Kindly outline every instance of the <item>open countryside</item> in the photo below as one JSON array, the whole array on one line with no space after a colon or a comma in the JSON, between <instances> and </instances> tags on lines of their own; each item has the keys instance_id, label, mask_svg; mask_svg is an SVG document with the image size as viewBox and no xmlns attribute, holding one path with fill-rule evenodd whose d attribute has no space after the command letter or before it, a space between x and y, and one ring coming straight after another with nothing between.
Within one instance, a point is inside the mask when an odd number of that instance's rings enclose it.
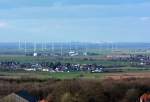
<instances>
[{"instance_id":1,"label":"open countryside","mask_svg":"<svg viewBox=\"0 0 150 102\"><path fill-rule=\"evenodd\" d=\"M0 95L2 102L7 102L11 100L10 102L14 102L14 100L20 100L30 102L42 101L47 102L75 102L73 101L82 102L92 102L96 102L96 100L101 100L99 97L103 97L102 98L102 102L108 102L109 98L113 101L117 102L120 100L127 102L131 100L136 101L140 101L140 96L149 88L142 85L148 85L148 83L144 83L149 80L150 76L150 61L149 46L145 46L144 48L138 44L126 44L118 45L118 43L112 43L108 44L102 43L96 43L91 46L84 46L86 45L90 45L90 43L77 43L69 45L65 43L59 45L58 43L53 43L53 47L48 43L45 44L46 48L44 49L39 45L43 43L36 44L34 43L24 45L22 45L26 43L17 42L19 43L9 45L9 49L6 54L5 48L2 48L0 56L0 75L1 85L0 87L1 91ZM112 94L107 88L111 88L115 91L119 84L122 87L126 87L124 90L120 89L119 90L124 92L124 97L119 95L119 99L113 98ZM81 89L81 93L84 91L88 93L92 97L86 98L86 94L82 95L78 91L74 93L73 90L76 90L76 86ZM90 91L90 87L96 89L94 92ZM101 92L97 94L97 88ZM81 96L81 97L74 95L75 93ZM142 84L141 80L146 80ZM113 83L114 86L107 85ZM129 83L137 83L133 85ZM118 95L121 93L117 93L114 95ZM82 88L87 86L87 89ZM27 99L32 96L32 99ZM91 87L89 83L93 84ZM59 88L61 84L61 90ZM129 93L129 96L125 95ZM55 48L56 44L58 46ZM78 46L74 46L78 44ZM66 87L70 87L69 89ZM109 95L108 97L106 93ZM131 90L131 97L130 95ZM134 96L133 98L132 93ZM25 98L23 97L28 96Z\"/></svg>"},{"instance_id":2,"label":"open countryside","mask_svg":"<svg viewBox=\"0 0 150 102\"><path fill-rule=\"evenodd\" d=\"M0 0L0 102L150 102L150 25L150 0Z\"/></svg>"}]
</instances>

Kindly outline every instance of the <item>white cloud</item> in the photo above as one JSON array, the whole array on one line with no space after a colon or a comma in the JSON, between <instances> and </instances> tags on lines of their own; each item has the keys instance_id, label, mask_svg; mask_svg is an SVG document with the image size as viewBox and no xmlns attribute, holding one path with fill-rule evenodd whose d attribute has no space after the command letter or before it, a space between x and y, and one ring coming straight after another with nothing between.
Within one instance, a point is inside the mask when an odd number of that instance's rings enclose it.
<instances>
[{"instance_id":1,"label":"white cloud","mask_svg":"<svg viewBox=\"0 0 150 102\"><path fill-rule=\"evenodd\" d=\"M9 9L0 9L0 19L20 19L24 18L26 19L31 18L35 19L36 18L57 18L87 18L112 17L145 17L150 16L149 11L150 7L150 3L146 3L130 4L117 4L113 5L109 4L108 5L94 4L90 4L72 5L66 5L62 2L56 2L49 6L42 6L24 7ZM144 19L145 21L145 18L141 18Z\"/></svg>"},{"instance_id":2,"label":"white cloud","mask_svg":"<svg viewBox=\"0 0 150 102\"><path fill-rule=\"evenodd\" d=\"M150 17L141 17L140 20L145 21L146 21L150 20Z\"/></svg>"},{"instance_id":3,"label":"white cloud","mask_svg":"<svg viewBox=\"0 0 150 102\"><path fill-rule=\"evenodd\" d=\"M7 26L7 23L5 22L1 22L0 20L0 28L3 28Z\"/></svg>"}]
</instances>

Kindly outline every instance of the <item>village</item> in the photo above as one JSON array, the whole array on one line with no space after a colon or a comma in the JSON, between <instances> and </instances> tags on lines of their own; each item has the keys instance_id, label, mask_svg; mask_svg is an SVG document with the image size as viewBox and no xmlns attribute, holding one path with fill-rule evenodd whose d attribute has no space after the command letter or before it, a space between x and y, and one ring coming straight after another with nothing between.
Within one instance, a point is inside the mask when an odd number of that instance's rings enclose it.
<instances>
[{"instance_id":1,"label":"village","mask_svg":"<svg viewBox=\"0 0 150 102\"><path fill-rule=\"evenodd\" d=\"M149 70L150 62L150 56L144 55L125 55L121 54L123 55L108 55L103 59L93 59L95 58L90 59L86 58L81 59L75 59L71 58L67 60L78 60L84 63L77 63L79 62L73 63L71 63L71 61L64 63L60 60L57 61L59 62L49 60L45 61L38 61L36 58L34 61L26 62L21 62L13 60L11 61L1 61L0 64L0 70L4 70L2 71L9 70L28 71L36 71L53 72L78 72L82 71L89 72L110 72L120 71L125 67L131 67L139 70L144 68L147 70ZM107 62L110 63L110 62L113 63L117 62L119 64L107 64ZM90 61L92 63L87 63Z\"/></svg>"}]
</instances>

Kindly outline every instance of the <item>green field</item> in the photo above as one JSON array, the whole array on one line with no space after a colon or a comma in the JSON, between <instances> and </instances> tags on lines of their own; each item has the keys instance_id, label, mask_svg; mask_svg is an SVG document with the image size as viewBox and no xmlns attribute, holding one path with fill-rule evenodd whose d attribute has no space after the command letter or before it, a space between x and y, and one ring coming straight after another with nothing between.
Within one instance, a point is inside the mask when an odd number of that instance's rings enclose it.
<instances>
[{"instance_id":1,"label":"green field","mask_svg":"<svg viewBox=\"0 0 150 102\"><path fill-rule=\"evenodd\" d=\"M76 64L96 64L106 66L127 66L125 67L120 67L126 72L139 72L138 68L130 67L130 62L128 61L120 61L106 60L106 57L104 57L108 54L112 54L113 53L107 50L102 50L100 51L96 49L91 50L88 52L94 53L99 53L99 55L93 56L82 56L66 57L54 56L56 57L48 56L43 56L37 57L21 55L0 55L0 61L17 61L21 63L34 63L49 62L53 62L55 63L60 62L63 64L67 63ZM46 79L53 78L60 79L64 79L81 78L103 78L104 76L110 74L108 73L97 73L79 72L73 72L69 73L65 72L63 73L59 73L41 72L29 72L11 71L3 72L5 71L1 72L0 73L0 77L9 78L31 78ZM115 54L120 54L127 53L127 54L131 51L127 50L121 50L121 52L112 52ZM142 68L145 69L150 69L150 68ZM141 69L140 71L142 71ZM144 69L143 71L145 71Z\"/></svg>"},{"instance_id":2,"label":"green field","mask_svg":"<svg viewBox=\"0 0 150 102\"><path fill-rule=\"evenodd\" d=\"M0 74L0 78L7 78L5 79L9 78L7 79L11 78L9 79L15 78L13 79L23 78L27 79L34 78L43 80L47 80L52 78L55 79L71 79L78 78L97 79L102 79L106 76L114 74L118 74L131 73L141 73L150 72L150 70L131 70L129 71L119 72L113 73L115 72L111 73L98 73L82 72L59 72L54 73L50 72L52 73L48 72L32 72L16 71L1 71Z\"/></svg>"},{"instance_id":3,"label":"green field","mask_svg":"<svg viewBox=\"0 0 150 102\"><path fill-rule=\"evenodd\" d=\"M100 56L85 56L69 57L41 57L25 56L18 56L20 55L16 56L18 55L12 56L8 56L4 55L6 56L2 55L4 56L1 55L0 57L0 61L16 61L22 63L36 63L47 62L51 62L55 63L59 62L63 64L67 63L76 64L96 64L106 66L111 66L115 65L113 66L118 65L125 66L129 65L129 62L119 61L117 61L105 60L105 58Z\"/></svg>"},{"instance_id":4,"label":"green field","mask_svg":"<svg viewBox=\"0 0 150 102\"><path fill-rule=\"evenodd\" d=\"M107 74L105 73L96 73L80 72L72 72L68 73L66 72L60 73L62 72L58 73L42 72L0 72L0 78L31 78L44 79L48 79L52 78L57 79L66 79L81 78L100 78L105 75Z\"/></svg>"}]
</instances>

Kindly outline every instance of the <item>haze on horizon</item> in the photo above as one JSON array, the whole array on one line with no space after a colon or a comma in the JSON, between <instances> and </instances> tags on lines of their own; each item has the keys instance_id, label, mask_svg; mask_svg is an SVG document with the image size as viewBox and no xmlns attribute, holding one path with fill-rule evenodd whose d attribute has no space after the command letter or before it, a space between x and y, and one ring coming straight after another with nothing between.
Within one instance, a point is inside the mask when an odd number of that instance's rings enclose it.
<instances>
[{"instance_id":1,"label":"haze on horizon","mask_svg":"<svg viewBox=\"0 0 150 102\"><path fill-rule=\"evenodd\" d=\"M23 41L59 41L63 42L68 41L76 41L81 42L85 41L94 42L104 41L115 42L149 42L150 34L150 15L149 11L150 9L150 0L111 0L113 1L107 0L0 0L0 42L16 42L20 40Z\"/></svg>"}]
</instances>

